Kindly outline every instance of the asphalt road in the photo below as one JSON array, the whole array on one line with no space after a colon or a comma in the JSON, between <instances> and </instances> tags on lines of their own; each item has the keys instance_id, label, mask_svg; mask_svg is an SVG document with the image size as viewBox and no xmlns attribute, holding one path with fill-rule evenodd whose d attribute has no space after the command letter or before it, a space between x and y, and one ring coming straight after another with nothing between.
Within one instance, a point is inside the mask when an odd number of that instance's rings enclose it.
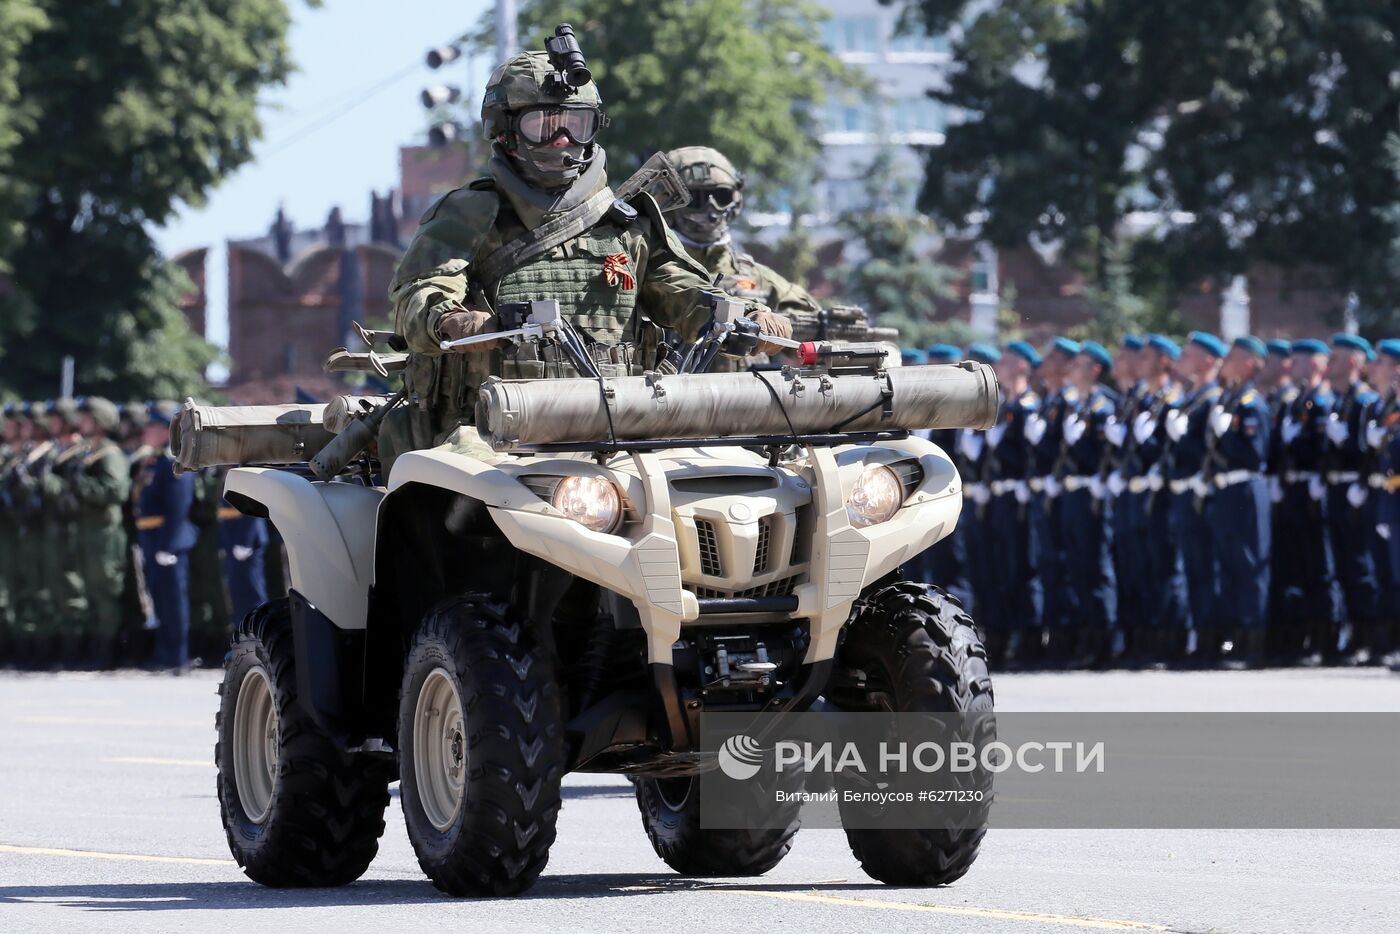
<instances>
[{"instance_id":1,"label":"asphalt road","mask_svg":"<svg viewBox=\"0 0 1400 934\"><path fill-rule=\"evenodd\" d=\"M549 867L536 888L514 899L458 901L439 895L421 875L407 841L395 796L379 856L362 881L338 890L269 890L246 881L229 857L218 818L212 754L216 672L181 678L131 674L105 676L0 674L0 931L234 932L471 930L484 931L827 931L1072 932L1076 931L1323 932L1400 930L1400 831L990 831L979 862L958 884L939 890L891 889L865 879L839 831L805 831L779 868L759 879L690 881L676 876L654 856L641 829L629 784L611 776L571 776ZM1312 672L1079 674L1003 676L996 685L1001 710L1400 710L1400 675L1365 670Z\"/></svg>"}]
</instances>

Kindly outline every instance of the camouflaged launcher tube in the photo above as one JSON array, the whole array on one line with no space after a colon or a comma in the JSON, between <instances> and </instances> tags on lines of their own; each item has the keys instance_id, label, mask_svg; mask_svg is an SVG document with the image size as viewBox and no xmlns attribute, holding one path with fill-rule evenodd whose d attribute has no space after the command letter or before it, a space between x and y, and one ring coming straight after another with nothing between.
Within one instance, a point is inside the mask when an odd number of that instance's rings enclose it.
<instances>
[{"instance_id":1,"label":"camouflaged launcher tube","mask_svg":"<svg viewBox=\"0 0 1400 934\"><path fill-rule=\"evenodd\" d=\"M170 449L180 470L194 470L211 466L274 465L304 463L333 440L334 434L323 425L326 405L199 406L188 400L171 427Z\"/></svg>"},{"instance_id":2,"label":"camouflaged launcher tube","mask_svg":"<svg viewBox=\"0 0 1400 934\"><path fill-rule=\"evenodd\" d=\"M499 451L523 444L607 442L612 436L621 441L844 432L956 428L987 429L994 424L998 409L997 383L991 367L967 361L960 364L892 368L880 374L829 375L794 370L624 377L603 380L611 409L611 429L604 403L604 386L594 379L489 380L481 386L476 409L476 425L481 437Z\"/></svg>"}]
</instances>

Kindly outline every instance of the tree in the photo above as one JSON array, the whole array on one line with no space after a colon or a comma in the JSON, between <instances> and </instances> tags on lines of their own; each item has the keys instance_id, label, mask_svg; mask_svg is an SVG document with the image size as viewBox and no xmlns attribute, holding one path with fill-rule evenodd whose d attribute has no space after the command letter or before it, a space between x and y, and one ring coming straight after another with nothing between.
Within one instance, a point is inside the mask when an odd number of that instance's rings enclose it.
<instances>
[{"instance_id":1,"label":"tree","mask_svg":"<svg viewBox=\"0 0 1400 934\"><path fill-rule=\"evenodd\" d=\"M188 282L162 260L145 228L166 222L180 203L200 204L211 187L252 157L252 145L261 132L256 99L261 88L284 81L291 68L286 39L290 16L283 0L134 0L120 4L93 0L44 0L39 4L48 20L17 49L18 89L31 124L9 155L21 240L8 251L12 292L0 300L0 381L18 393L42 397L55 391L62 356L76 357L78 390L124 398L157 393L174 396L199 390L212 349L188 332L177 302Z\"/></svg>"},{"instance_id":2,"label":"tree","mask_svg":"<svg viewBox=\"0 0 1400 934\"><path fill-rule=\"evenodd\" d=\"M1386 208L1400 200L1386 161L1385 141L1400 120L1400 75L1393 64L1400 49L1400 6L1363 0L1250 0L1246 3L1187 0L1167 4L1122 0L1005 0L996 4L950 0L906 0L906 19L934 32L953 31L955 64L939 97L965 118L948 131L946 144L930 154L920 204L945 223L971 228L1002 246L1021 244L1029 237L1062 241L1070 256L1088 256L1091 282L1105 287L1128 211L1149 210L1165 218L1155 239L1131 248L1133 290L1148 272L1178 287L1206 276L1226 277L1262 260L1289 268L1312 264L1330 271L1337 288L1357 290L1372 310L1400 304L1400 281L1383 256L1400 223Z\"/></svg>"},{"instance_id":3,"label":"tree","mask_svg":"<svg viewBox=\"0 0 1400 934\"><path fill-rule=\"evenodd\" d=\"M808 0L594 0L523 0L518 13L523 47L537 50L559 22L574 25L611 122L601 138L616 178L625 177L653 152L689 145L709 145L724 153L753 181L758 192L794 183L810 174L819 148L819 106L832 84L856 85L857 79L820 43L819 23L828 14ZM476 36L480 45L488 46L494 29L488 15Z\"/></svg>"},{"instance_id":4,"label":"tree","mask_svg":"<svg viewBox=\"0 0 1400 934\"><path fill-rule=\"evenodd\" d=\"M936 302L950 295L951 268L932 261L935 228L926 216L908 209L912 185L895 168L894 153L882 149L863 175L866 179L863 206L839 217L838 226L849 235L848 247L860 255L837 271L840 296L864 307L880 326L898 328L903 343L918 347L938 339L965 341L971 329L959 322L960 327L935 319Z\"/></svg>"},{"instance_id":5,"label":"tree","mask_svg":"<svg viewBox=\"0 0 1400 934\"><path fill-rule=\"evenodd\" d=\"M47 23L39 7L31 0L0 0L0 274L7 272L6 255L18 236L17 201L19 196L12 175L13 151L32 124L31 108L20 96L20 67L19 54L35 31Z\"/></svg>"}]
</instances>

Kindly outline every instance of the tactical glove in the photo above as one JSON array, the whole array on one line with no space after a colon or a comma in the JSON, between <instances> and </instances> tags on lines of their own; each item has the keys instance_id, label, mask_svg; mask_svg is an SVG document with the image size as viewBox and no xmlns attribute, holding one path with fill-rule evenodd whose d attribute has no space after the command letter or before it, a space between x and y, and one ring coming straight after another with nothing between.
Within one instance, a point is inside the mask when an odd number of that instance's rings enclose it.
<instances>
[{"instance_id":1,"label":"tactical glove","mask_svg":"<svg viewBox=\"0 0 1400 934\"><path fill-rule=\"evenodd\" d=\"M467 309L446 311L440 318L437 325L438 333L443 340L452 341L494 332L499 330L499 321L495 316L487 312ZM452 352L468 353L489 351L500 345L502 341L490 340L452 348Z\"/></svg>"},{"instance_id":2,"label":"tactical glove","mask_svg":"<svg viewBox=\"0 0 1400 934\"><path fill-rule=\"evenodd\" d=\"M775 355L788 348L781 345L763 340L762 336L769 335L787 339L792 338L792 326L788 317L759 306L746 311L746 316L759 324L760 338L755 352Z\"/></svg>"},{"instance_id":3,"label":"tactical glove","mask_svg":"<svg viewBox=\"0 0 1400 934\"><path fill-rule=\"evenodd\" d=\"M1157 431L1158 423L1152 416L1150 412L1141 412L1135 418L1133 424L1134 437L1139 445L1144 443Z\"/></svg>"},{"instance_id":4,"label":"tactical glove","mask_svg":"<svg viewBox=\"0 0 1400 934\"><path fill-rule=\"evenodd\" d=\"M1223 436L1229 429L1233 420L1232 414L1228 412L1221 406L1215 406L1210 413L1210 426L1213 433L1218 437Z\"/></svg>"}]
</instances>

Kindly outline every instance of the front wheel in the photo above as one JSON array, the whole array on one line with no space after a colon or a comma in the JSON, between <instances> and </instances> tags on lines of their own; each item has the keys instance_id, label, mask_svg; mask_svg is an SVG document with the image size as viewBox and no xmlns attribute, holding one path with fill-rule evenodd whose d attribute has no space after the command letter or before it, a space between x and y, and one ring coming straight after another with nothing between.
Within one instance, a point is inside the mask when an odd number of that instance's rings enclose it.
<instances>
[{"instance_id":1,"label":"front wheel","mask_svg":"<svg viewBox=\"0 0 1400 934\"><path fill-rule=\"evenodd\" d=\"M375 856L383 830L393 763L344 751L316 725L297 697L296 663L288 601L279 599L256 609L237 629L227 656L216 722L218 741L215 748L221 816L232 855L252 880L271 887L336 886L351 883L363 874Z\"/></svg>"},{"instance_id":2,"label":"front wheel","mask_svg":"<svg viewBox=\"0 0 1400 934\"><path fill-rule=\"evenodd\" d=\"M555 836L565 758L560 695L549 652L535 640L527 621L507 607L475 597L455 597L439 605L423 620L408 654L400 699L399 732L401 799L409 837L424 872L438 889L456 896L517 894L531 886L545 866Z\"/></svg>"},{"instance_id":3,"label":"front wheel","mask_svg":"<svg viewBox=\"0 0 1400 934\"><path fill-rule=\"evenodd\" d=\"M911 583L899 583L869 592L859 603L837 658L841 667L864 673L861 692L838 692L835 699L844 709L869 711L991 714L993 697L984 648L969 616L963 612L959 603L937 588ZM973 825L964 829L847 829L848 845L868 875L887 884L907 886L936 886L948 884L963 876L977 858L986 827L991 788L986 788L988 802L974 816Z\"/></svg>"},{"instance_id":4,"label":"front wheel","mask_svg":"<svg viewBox=\"0 0 1400 934\"><path fill-rule=\"evenodd\" d=\"M772 869L785 857L800 826L799 805L773 805L771 795L758 791L766 787L762 781L754 780L754 807L779 808L777 827L755 829L703 828L700 821L699 778L692 777L634 779L637 804L649 839L657 855L673 869L684 875L699 877L744 877L761 875Z\"/></svg>"}]
</instances>

